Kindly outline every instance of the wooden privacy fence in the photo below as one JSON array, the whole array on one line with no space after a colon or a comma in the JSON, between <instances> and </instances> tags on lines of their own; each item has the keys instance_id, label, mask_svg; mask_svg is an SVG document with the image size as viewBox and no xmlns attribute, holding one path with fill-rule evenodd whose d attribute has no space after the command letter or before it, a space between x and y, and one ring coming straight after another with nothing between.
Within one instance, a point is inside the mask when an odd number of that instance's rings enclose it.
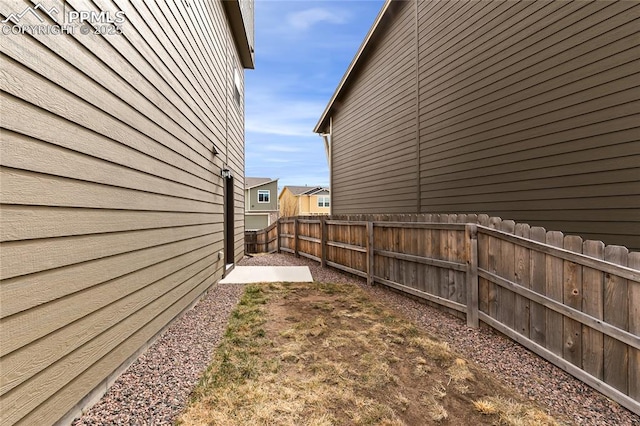
<instances>
[{"instance_id":1,"label":"wooden privacy fence","mask_svg":"<svg viewBox=\"0 0 640 426\"><path fill-rule=\"evenodd\" d=\"M245 253L251 254L252 253L271 253L276 251L278 243L277 241L278 237L277 231L277 222L276 222L261 230L257 230L245 231Z\"/></svg>"},{"instance_id":2,"label":"wooden privacy fence","mask_svg":"<svg viewBox=\"0 0 640 426\"><path fill-rule=\"evenodd\" d=\"M470 326L477 327L480 321L496 329L636 413L640 415L640 254L619 246L605 246L601 241L584 241L578 236L565 236L561 233L484 215L406 215L281 218L278 222L277 250L308 258L364 278L371 284L382 284L423 299L459 315L465 315Z\"/></svg>"}]
</instances>

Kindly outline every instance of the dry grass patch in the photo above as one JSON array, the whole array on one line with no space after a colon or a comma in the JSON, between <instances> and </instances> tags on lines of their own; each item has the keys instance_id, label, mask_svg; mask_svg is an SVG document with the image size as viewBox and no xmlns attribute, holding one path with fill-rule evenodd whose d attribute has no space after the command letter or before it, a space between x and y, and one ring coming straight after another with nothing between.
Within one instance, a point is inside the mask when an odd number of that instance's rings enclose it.
<instances>
[{"instance_id":1,"label":"dry grass patch","mask_svg":"<svg viewBox=\"0 0 640 426\"><path fill-rule=\"evenodd\" d=\"M507 411L497 404L514 396L493 379L453 353L447 344L425 334L410 323L369 299L363 291L354 286L330 284L275 284L249 285L231 320L223 341L216 352L213 361L194 392L190 404L178 420L178 424L193 425L334 425L338 424L363 425L470 424L497 424L517 419L524 421L533 415L528 409ZM555 424L551 423L520 423L524 424Z\"/></svg>"},{"instance_id":2,"label":"dry grass patch","mask_svg":"<svg viewBox=\"0 0 640 426\"><path fill-rule=\"evenodd\" d=\"M556 421L551 417L538 408L533 406L510 399L498 396L484 398L473 402L475 409L483 414L488 415L494 418L498 417L500 424L511 426L540 426L557 425Z\"/></svg>"}]
</instances>

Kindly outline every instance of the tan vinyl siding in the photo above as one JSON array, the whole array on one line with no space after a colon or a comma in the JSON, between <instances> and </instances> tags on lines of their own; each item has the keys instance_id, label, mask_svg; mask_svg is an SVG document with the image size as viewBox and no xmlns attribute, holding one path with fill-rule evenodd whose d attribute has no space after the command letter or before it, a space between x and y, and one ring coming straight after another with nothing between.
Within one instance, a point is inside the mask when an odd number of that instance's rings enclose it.
<instances>
[{"instance_id":1,"label":"tan vinyl siding","mask_svg":"<svg viewBox=\"0 0 640 426\"><path fill-rule=\"evenodd\" d=\"M76 10L124 11L127 19L122 28L126 36L45 35L0 37L2 56L0 83L2 89L0 163L0 235L2 258L0 265L0 360L3 370L0 385L0 424L52 424L64 416L83 399L222 276L225 263L217 257L224 248L224 192L220 169L227 166L234 175L235 219L235 261L243 257L244 207L244 104L235 105L233 70L234 63L242 82L244 74L221 1L193 0L187 8L183 2L69 1ZM28 4L10 0L0 6L1 16L23 10ZM23 23L38 24L29 14Z\"/></svg>"},{"instance_id":2,"label":"tan vinyl siding","mask_svg":"<svg viewBox=\"0 0 640 426\"><path fill-rule=\"evenodd\" d=\"M315 195L307 196L309 199L309 214L330 214L330 206L325 207L324 205L322 206L318 205L320 197L325 197L329 199L329 206L330 204L330 195L329 191L323 191Z\"/></svg>"},{"instance_id":3,"label":"tan vinyl siding","mask_svg":"<svg viewBox=\"0 0 640 426\"><path fill-rule=\"evenodd\" d=\"M249 188L248 193L249 198L247 201L248 206L247 211L274 211L278 209L278 198L277 181L273 181L256 187ZM258 191L263 191L265 190L269 191L269 203L258 202Z\"/></svg>"},{"instance_id":4,"label":"tan vinyl siding","mask_svg":"<svg viewBox=\"0 0 640 426\"><path fill-rule=\"evenodd\" d=\"M242 95L241 105L237 106L231 89L233 84L233 74L232 68L229 72L229 91L227 100L229 107L228 111L229 121L229 127L227 135L229 142L226 153L227 167L233 171L234 181L234 221L235 233L234 250L235 254L234 258L234 262L239 261L244 255L244 212L244 198L245 194L244 171L244 95ZM239 61L235 63L239 72L242 76L243 71ZM233 44L229 44L229 51L233 52ZM241 93L245 93L243 84L241 87Z\"/></svg>"},{"instance_id":5,"label":"tan vinyl siding","mask_svg":"<svg viewBox=\"0 0 640 426\"><path fill-rule=\"evenodd\" d=\"M245 228L248 230L260 230L266 228L269 224L269 214L249 214L245 216Z\"/></svg>"},{"instance_id":6,"label":"tan vinyl siding","mask_svg":"<svg viewBox=\"0 0 640 426\"><path fill-rule=\"evenodd\" d=\"M234 222L235 230L234 253L234 262L239 261L244 255L244 246L245 190L244 175L245 171L244 150L244 111L245 107L244 86L244 71L239 57L235 53L235 45L231 37L226 37L224 49L217 51L222 61L226 55L233 60L227 63L226 82L226 103L227 107L226 136L229 141L225 151L226 166L233 172L234 180ZM234 66L240 76L240 104L237 103L234 94ZM226 25L224 20L215 20L216 24L221 26ZM205 1L210 10L213 4ZM253 23L253 16L246 18L251 20L251 26Z\"/></svg>"},{"instance_id":7,"label":"tan vinyl siding","mask_svg":"<svg viewBox=\"0 0 640 426\"><path fill-rule=\"evenodd\" d=\"M345 95L343 107L334 117L332 195L331 199L334 213L364 212L374 203L381 212L393 212L415 204L416 183L415 172L415 118L412 114L415 102L415 75L410 72L414 67L414 57L403 46L413 46L414 34L414 24L411 18L416 11L411 3L399 2L397 19L386 29L384 37L371 53L356 81ZM365 182L375 182L375 185L357 186ZM358 158L357 166L351 161ZM403 173L397 173L395 169L402 169ZM413 186L413 190L405 190Z\"/></svg>"},{"instance_id":8,"label":"tan vinyl siding","mask_svg":"<svg viewBox=\"0 0 640 426\"><path fill-rule=\"evenodd\" d=\"M297 197L298 201L298 215L303 215L309 212L310 203L310 199L309 196L301 195Z\"/></svg>"},{"instance_id":9,"label":"tan vinyl siding","mask_svg":"<svg viewBox=\"0 0 640 426\"><path fill-rule=\"evenodd\" d=\"M390 5L404 12L388 13L387 24L379 27L330 113L333 127L333 213L415 213L418 200L421 213L484 213L640 250L640 84L640 5L636 2L493 2L417 1ZM418 84L415 88L415 48L411 33L417 23L413 15L418 6ZM419 172L414 166L416 136L419 141ZM379 53L395 43L394 56ZM403 44L396 42L402 27L406 27ZM414 181L419 178L419 201ZM419 116L418 129L414 120L417 107Z\"/></svg>"}]
</instances>

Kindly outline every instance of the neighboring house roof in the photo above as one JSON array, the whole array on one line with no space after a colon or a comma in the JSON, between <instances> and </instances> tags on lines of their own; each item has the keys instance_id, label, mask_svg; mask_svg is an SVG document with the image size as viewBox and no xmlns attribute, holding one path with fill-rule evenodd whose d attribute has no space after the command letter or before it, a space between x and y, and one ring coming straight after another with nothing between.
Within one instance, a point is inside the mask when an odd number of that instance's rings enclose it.
<instances>
[{"instance_id":1,"label":"neighboring house roof","mask_svg":"<svg viewBox=\"0 0 640 426\"><path fill-rule=\"evenodd\" d=\"M330 113L336 101L351 78L361 59L369 49L371 41L375 39L378 28L382 27L381 23L385 20L390 19L385 15L393 0L386 0L386 1L356 54L349 66L328 104L322 114L314 129L314 133L324 133L328 124ZM388 16L394 16L391 12Z\"/></svg>"},{"instance_id":2,"label":"neighboring house roof","mask_svg":"<svg viewBox=\"0 0 640 426\"><path fill-rule=\"evenodd\" d=\"M305 192L304 195L315 195L322 192L328 192L330 191L329 188L321 187L317 187L310 191Z\"/></svg>"},{"instance_id":3,"label":"neighboring house roof","mask_svg":"<svg viewBox=\"0 0 640 426\"><path fill-rule=\"evenodd\" d=\"M294 196L307 195L313 195L318 192L323 191L329 191L329 188L318 186L285 186L281 192L280 196L283 194L285 189L289 189L289 190Z\"/></svg>"},{"instance_id":4,"label":"neighboring house roof","mask_svg":"<svg viewBox=\"0 0 640 426\"><path fill-rule=\"evenodd\" d=\"M265 178L257 177L245 177L245 189L249 189L254 187L259 186L279 180L277 179Z\"/></svg>"}]
</instances>

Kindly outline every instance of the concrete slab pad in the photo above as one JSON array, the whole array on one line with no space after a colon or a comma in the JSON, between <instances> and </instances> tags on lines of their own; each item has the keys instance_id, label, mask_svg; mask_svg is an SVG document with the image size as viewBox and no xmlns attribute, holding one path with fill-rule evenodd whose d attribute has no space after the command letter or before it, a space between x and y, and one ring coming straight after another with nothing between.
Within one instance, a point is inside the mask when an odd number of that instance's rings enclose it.
<instances>
[{"instance_id":1,"label":"concrete slab pad","mask_svg":"<svg viewBox=\"0 0 640 426\"><path fill-rule=\"evenodd\" d=\"M267 282L314 282L311 273L307 266L236 266L227 276L220 281L221 284L243 284Z\"/></svg>"}]
</instances>

